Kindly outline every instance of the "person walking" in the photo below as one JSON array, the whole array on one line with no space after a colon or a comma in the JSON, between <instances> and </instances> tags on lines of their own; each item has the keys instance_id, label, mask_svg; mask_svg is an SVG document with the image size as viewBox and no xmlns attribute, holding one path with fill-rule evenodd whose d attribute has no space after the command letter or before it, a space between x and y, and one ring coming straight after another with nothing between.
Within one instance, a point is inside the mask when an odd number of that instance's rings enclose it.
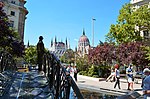
<instances>
[{"instance_id":1,"label":"person walking","mask_svg":"<svg viewBox=\"0 0 150 99\"><path fill-rule=\"evenodd\" d=\"M144 99L150 99L150 70L147 68L146 67L143 71L143 72L145 76L145 77L143 81L143 85L142 89L143 91Z\"/></svg>"},{"instance_id":2,"label":"person walking","mask_svg":"<svg viewBox=\"0 0 150 99\"><path fill-rule=\"evenodd\" d=\"M116 81L114 87L115 89L118 84L118 88L121 89L120 86L120 76L119 65L117 64L115 64L115 75Z\"/></svg>"},{"instance_id":3,"label":"person walking","mask_svg":"<svg viewBox=\"0 0 150 99\"><path fill-rule=\"evenodd\" d=\"M73 69L74 69L74 78L76 82L77 80L77 69L75 65Z\"/></svg>"},{"instance_id":4,"label":"person walking","mask_svg":"<svg viewBox=\"0 0 150 99\"><path fill-rule=\"evenodd\" d=\"M126 73L128 85L127 91L128 90L133 90L133 75L132 64L130 64L126 70ZM131 89L130 88L131 86Z\"/></svg>"},{"instance_id":5,"label":"person walking","mask_svg":"<svg viewBox=\"0 0 150 99\"><path fill-rule=\"evenodd\" d=\"M106 80L106 82L111 81L109 82L114 82L115 80L115 69L113 68L110 75Z\"/></svg>"},{"instance_id":6,"label":"person walking","mask_svg":"<svg viewBox=\"0 0 150 99\"><path fill-rule=\"evenodd\" d=\"M69 65L66 70L67 70L67 72L71 73L72 71L72 67Z\"/></svg>"}]
</instances>

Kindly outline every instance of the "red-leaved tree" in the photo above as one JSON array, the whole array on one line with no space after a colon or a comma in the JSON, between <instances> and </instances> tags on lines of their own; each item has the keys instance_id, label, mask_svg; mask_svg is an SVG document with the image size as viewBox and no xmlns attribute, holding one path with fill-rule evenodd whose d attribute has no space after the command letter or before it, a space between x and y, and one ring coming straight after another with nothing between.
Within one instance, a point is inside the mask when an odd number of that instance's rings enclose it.
<instances>
[{"instance_id":1,"label":"red-leaved tree","mask_svg":"<svg viewBox=\"0 0 150 99\"><path fill-rule=\"evenodd\" d=\"M115 46L113 44L105 43L101 45L99 45L95 48L94 49L90 49L89 52L88 58L90 63L92 63L96 65L105 65L110 66L108 65L112 64L112 59L113 59L117 58L115 56L114 49L115 51Z\"/></svg>"}]
</instances>

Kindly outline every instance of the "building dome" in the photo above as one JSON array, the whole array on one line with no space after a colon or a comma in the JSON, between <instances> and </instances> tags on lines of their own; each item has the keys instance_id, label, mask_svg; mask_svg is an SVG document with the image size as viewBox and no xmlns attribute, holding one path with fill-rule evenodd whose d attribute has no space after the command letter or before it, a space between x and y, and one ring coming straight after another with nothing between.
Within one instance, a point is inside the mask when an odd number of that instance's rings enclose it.
<instances>
[{"instance_id":1,"label":"building dome","mask_svg":"<svg viewBox=\"0 0 150 99\"><path fill-rule=\"evenodd\" d=\"M78 51L79 55L84 56L86 54L88 54L89 46L90 48L90 43L88 38L85 34L84 29L83 31L83 35L79 38L78 45Z\"/></svg>"},{"instance_id":2,"label":"building dome","mask_svg":"<svg viewBox=\"0 0 150 99\"><path fill-rule=\"evenodd\" d=\"M82 35L79 40L79 42L89 42L89 39L86 37L88 36Z\"/></svg>"},{"instance_id":3,"label":"building dome","mask_svg":"<svg viewBox=\"0 0 150 99\"><path fill-rule=\"evenodd\" d=\"M85 42L89 43L89 40L85 34L84 29L83 31L83 35L79 38L79 42Z\"/></svg>"}]
</instances>

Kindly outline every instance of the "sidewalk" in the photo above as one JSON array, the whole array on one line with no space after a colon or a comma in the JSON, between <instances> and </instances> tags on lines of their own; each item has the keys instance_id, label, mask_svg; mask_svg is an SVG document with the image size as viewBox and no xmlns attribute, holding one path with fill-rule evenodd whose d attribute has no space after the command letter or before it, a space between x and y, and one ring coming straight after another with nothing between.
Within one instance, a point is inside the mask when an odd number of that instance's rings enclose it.
<instances>
[{"instance_id":1,"label":"sidewalk","mask_svg":"<svg viewBox=\"0 0 150 99\"><path fill-rule=\"evenodd\" d=\"M104 93L115 95L119 96L129 94L133 92L133 91L128 91L127 89L127 84L128 86L127 81L126 79L122 79L121 77L120 81L120 85L121 89L120 88L119 90L117 86L114 90L114 82L106 82L105 78L97 78L89 77L81 75L76 76L78 77L77 85L78 85L80 89L88 90L92 92L93 90L93 92ZM139 83L138 84L134 84L134 88L134 92L138 92L141 96L142 95L141 82L140 78L139 80L138 78L139 82L138 80Z\"/></svg>"}]
</instances>

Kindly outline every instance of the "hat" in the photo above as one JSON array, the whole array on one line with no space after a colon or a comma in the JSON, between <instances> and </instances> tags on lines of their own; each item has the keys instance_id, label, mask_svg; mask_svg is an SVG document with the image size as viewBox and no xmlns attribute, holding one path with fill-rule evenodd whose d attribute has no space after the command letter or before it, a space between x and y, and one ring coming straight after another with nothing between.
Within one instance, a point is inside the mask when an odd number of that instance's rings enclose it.
<instances>
[{"instance_id":1,"label":"hat","mask_svg":"<svg viewBox=\"0 0 150 99\"><path fill-rule=\"evenodd\" d=\"M150 70L147 68L146 67L143 71L143 73L148 72L150 72Z\"/></svg>"}]
</instances>

